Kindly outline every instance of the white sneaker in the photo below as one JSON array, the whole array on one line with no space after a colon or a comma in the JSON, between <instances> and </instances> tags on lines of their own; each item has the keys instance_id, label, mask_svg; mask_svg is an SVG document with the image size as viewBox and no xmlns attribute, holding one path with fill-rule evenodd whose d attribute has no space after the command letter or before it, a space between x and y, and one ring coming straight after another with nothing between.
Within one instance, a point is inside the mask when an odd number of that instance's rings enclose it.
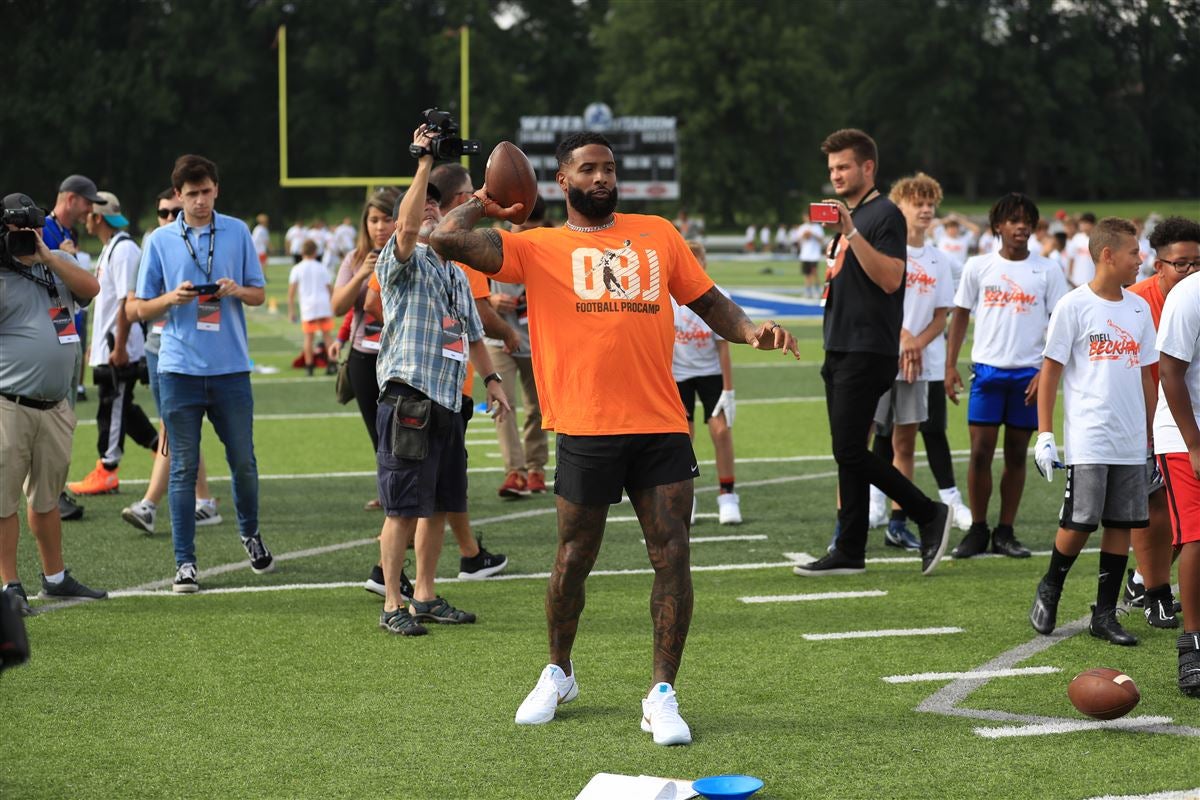
<instances>
[{"instance_id":1,"label":"white sneaker","mask_svg":"<svg viewBox=\"0 0 1200 800\"><path fill-rule=\"evenodd\" d=\"M723 525L734 525L742 523L742 517L740 512L739 497L736 493L724 493L717 496L719 523Z\"/></svg>"},{"instance_id":2,"label":"white sneaker","mask_svg":"<svg viewBox=\"0 0 1200 800\"><path fill-rule=\"evenodd\" d=\"M696 522L698 504L697 499L694 495L689 525L694 526Z\"/></svg>"},{"instance_id":3,"label":"white sneaker","mask_svg":"<svg viewBox=\"0 0 1200 800\"><path fill-rule=\"evenodd\" d=\"M653 741L660 745L677 745L690 744L692 740L689 726L680 716L675 692L669 683L661 682L654 686L642 703L643 714L641 722L641 730L653 733Z\"/></svg>"},{"instance_id":4,"label":"white sneaker","mask_svg":"<svg viewBox=\"0 0 1200 800\"><path fill-rule=\"evenodd\" d=\"M890 516L888 510L887 497L872 485L871 490L869 508L869 528L885 527L888 524Z\"/></svg>"},{"instance_id":5,"label":"white sneaker","mask_svg":"<svg viewBox=\"0 0 1200 800\"><path fill-rule=\"evenodd\" d=\"M969 530L973 521L972 513L968 507L960 503L951 506L951 513L956 527L965 532Z\"/></svg>"},{"instance_id":6,"label":"white sneaker","mask_svg":"<svg viewBox=\"0 0 1200 800\"><path fill-rule=\"evenodd\" d=\"M572 675L566 676L558 665L550 664L544 668L534 688L520 705L515 716L515 724L528 725L544 724L553 719L558 706L569 702L578 696L579 691L572 662Z\"/></svg>"},{"instance_id":7,"label":"white sneaker","mask_svg":"<svg viewBox=\"0 0 1200 800\"><path fill-rule=\"evenodd\" d=\"M195 508L195 523L196 527L201 527L221 524L222 518L217 508L217 504L215 498L201 499L197 498Z\"/></svg>"},{"instance_id":8,"label":"white sneaker","mask_svg":"<svg viewBox=\"0 0 1200 800\"><path fill-rule=\"evenodd\" d=\"M155 534L156 506L148 501L141 500L121 510L121 516L124 521L148 534Z\"/></svg>"}]
</instances>

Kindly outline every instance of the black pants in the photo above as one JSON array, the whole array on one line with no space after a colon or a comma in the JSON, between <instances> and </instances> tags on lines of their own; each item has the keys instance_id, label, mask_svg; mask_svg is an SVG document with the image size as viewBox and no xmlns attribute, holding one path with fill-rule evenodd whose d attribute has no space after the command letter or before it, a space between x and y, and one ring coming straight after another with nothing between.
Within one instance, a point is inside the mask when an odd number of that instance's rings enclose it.
<instances>
[{"instance_id":1,"label":"black pants","mask_svg":"<svg viewBox=\"0 0 1200 800\"><path fill-rule=\"evenodd\" d=\"M956 483L948 440L946 435L947 423L946 395L944 389L944 381L930 381L928 387L929 392L928 405L928 419L919 426L929 465L940 490L956 488ZM889 463L893 462L894 454L891 438L892 430L877 424L872 452Z\"/></svg>"},{"instance_id":2,"label":"black pants","mask_svg":"<svg viewBox=\"0 0 1200 800\"><path fill-rule=\"evenodd\" d=\"M372 442L372 452L378 451L378 434L376 426L376 420L379 391L376 374L377 356L373 353L368 353L352 350L348 360L348 369L350 381L354 391L356 401ZM349 347L351 343L347 342L344 346Z\"/></svg>"},{"instance_id":3,"label":"black pants","mask_svg":"<svg viewBox=\"0 0 1200 800\"><path fill-rule=\"evenodd\" d=\"M99 456L107 468L112 469L118 466L123 454L124 440L127 433L140 445L149 449L156 449L158 441L158 430L149 420L143 409L134 402L134 390L136 379L126 380L97 380L99 399L97 415Z\"/></svg>"},{"instance_id":4,"label":"black pants","mask_svg":"<svg viewBox=\"0 0 1200 800\"><path fill-rule=\"evenodd\" d=\"M850 558L861 558L865 554L868 526L869 486L873 483L903 508L909 517L920 525L932 520L936 513L936 504L891 465L868 450L867 443L878 401L893 385L897 369L897 356L867 353L828 351L821 372L825 385L833 454L838 466L841 507L839 514L840 531L837 548Z\"/></svg>"}]
</instances>

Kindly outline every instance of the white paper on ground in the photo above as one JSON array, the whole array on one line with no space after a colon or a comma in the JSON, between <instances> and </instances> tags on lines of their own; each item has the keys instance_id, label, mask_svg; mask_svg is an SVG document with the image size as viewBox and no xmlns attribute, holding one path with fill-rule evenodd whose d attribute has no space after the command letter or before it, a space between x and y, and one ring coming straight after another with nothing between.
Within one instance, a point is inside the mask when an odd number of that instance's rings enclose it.
<instances>
[{"instance_id":1,"label":"white paper on ground","mask_svg":"<svg viewBox=\"0 0 1200 800\"><path fill-rule=\"evenodd\" d=\"M685 800L699 796L693 789L690 781L678 780L649 776L632 776L607 773L597 773L577 796L575 800Z\"/></svg>"}]
</instances>

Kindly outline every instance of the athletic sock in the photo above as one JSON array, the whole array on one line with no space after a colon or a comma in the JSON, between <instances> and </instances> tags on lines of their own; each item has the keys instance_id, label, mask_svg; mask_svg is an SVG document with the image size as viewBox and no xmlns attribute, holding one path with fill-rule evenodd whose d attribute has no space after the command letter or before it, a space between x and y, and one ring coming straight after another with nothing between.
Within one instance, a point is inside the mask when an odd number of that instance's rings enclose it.
<instances>
[{"instance_id":1,"label":"athletic sock","mask_svg":"<svg viewBox=\"0 0 1200 800\"><path fill-rule=\"evenodd\" d=\"M1108 553L1102 551L1100 555L1098 585L1096 603L1097 609L1108 609L1115 608L1119 594L1123 584L1128 558L1127 553L1119 554Z\"/></svg>"},{"instance_id":2,"label":"athletic sock","mask_svg":"<svg viewBox=\"0 0 1200 800\"><path fill-rule=\"evenodd\" d=\"M1157 600L1165 603L1166 599L1171 597L1171 590L1169 584L1164 584L1158 587L1146 588L1145 593L1147 601L1152 600Z\"/></svg>"},{"instance_id":3,"label":"athletic sock","mask_svg":"<svg viewBox=\"0 0 1200 800\"><path fill-rule=\"evenodd\" d=\"M1066 576L1078 557L1077 555L1069 556L1062 553L1055 546L1051 552L1050 563L1044 578L1048 584L1061 588L1064 583Z\"/></svg>"},{"instance_id":4,"label":"athletic sock","mask_svg":"<svg viewBox=\"0 0 1200 800\"><path fill-rule=\"evenodd\" d=\"M939 497L941 501L948 506L953 507L961 503L961 496L957 487L953 486L945 489L939 489Z\"/></svg>"},{"instance_id":5,"label":"athletic sock","mask_svg":"<svg viewBox=\"0 0 1200 800\"><path fill-rule=\"evenodd\" d=\"M1139 571L1135 569L1132 576L1132 582L1136 585L1140 585L1144 586L1144 579L1142 575Z\"/></svg>"},{"instance_id":6,"label":"athletic sock","mask_svg":"<svg viewBox=\"0 0 1200 800\"><path fill-rule=\"evenodd\" d=\"M720 493L725 494L735 493L734 492L735 481L733 476L728 477L720 477L719 480Z\"/></svg>"},{"instance_id":7,"label":"athletic sock","mask_svg":"<svg viewBox=\"0 0 1200 800\"><path fill-rule=\"evenodd\" d=\"M65 578L65 569L64 571L60 571L52 575L46 575L45 578L46 582L53 585L61 584Z\"/></svg>"}]
</instances>

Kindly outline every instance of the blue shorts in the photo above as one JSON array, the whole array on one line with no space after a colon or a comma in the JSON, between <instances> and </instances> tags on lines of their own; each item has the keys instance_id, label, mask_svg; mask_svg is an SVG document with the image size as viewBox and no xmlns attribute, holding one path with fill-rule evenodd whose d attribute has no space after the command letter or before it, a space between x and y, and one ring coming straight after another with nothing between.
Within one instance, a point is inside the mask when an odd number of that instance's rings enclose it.
<instances>
[{"instance_id":1,"label":"blue shorts","mask_svg":"<svg viewBox=\"0 0 1200 800\"><path fill-rule=\"evenodd\" d=\"M1036 431L1038 427L1037 406L1025 404L1025 393L1030 382L1039 370L1035 368L1004 369L982 364L974 364L968 407L968 423L972 425L998 426L1002 425Z\"/></svg>"}]
</instances>

